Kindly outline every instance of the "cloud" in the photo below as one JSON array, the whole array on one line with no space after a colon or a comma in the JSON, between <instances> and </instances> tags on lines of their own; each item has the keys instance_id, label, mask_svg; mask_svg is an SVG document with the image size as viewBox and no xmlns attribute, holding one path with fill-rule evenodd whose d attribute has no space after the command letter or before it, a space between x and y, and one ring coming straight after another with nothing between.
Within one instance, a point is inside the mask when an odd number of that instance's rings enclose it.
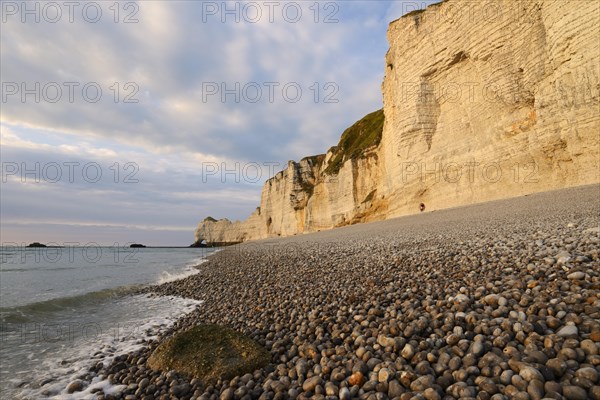
<instances>
[{"instance_id":1,"label":"cloud","mask_svg":"<svg viewBox=\"0 0 600 400\"><path fill-rule=\"evenodd\" d=\"M48 227L59 223L62 234L77 236L77 227L114 226L123 237L147 227L190 227L189 235L169 236L169 240L188 241L197 222L207 215L240 219L247 217L259 203L261 186L276 162L282 169L287 160L324 152L337 142L343 130L369 112L381 107L380 83L383 76L387 23L407 9L406 2L280 2L269 16L266 2L254 2L261 7L259 19L243 2L148 1L120 3L118 16L111 2L97 2L102 9L102 18L93 24L82 17L81 9L75 10L73 23L68 21L63 3L63 18L55 23L30 19L22 23L20 14L3 16L0 55L3 96L0 126L2 137L2 162L28 167L77 162L79 168L96 162L103 174L101 180L91 183L81 176L73 182L55 182L24 182L19 173L6 177L1 196L2 238L35 234L18 221L36 221ZM244 168L256 164L260 169L260 181L244 179ZM123 168L134 165L139 183L127 185L121 181L132 171ZM300 19L294 21L294 3L301 8ZM224 3L229 10L239 8L238 16L224 13ZM129 16L133 23L123 22Z\"/></svg>"}]
</instances>

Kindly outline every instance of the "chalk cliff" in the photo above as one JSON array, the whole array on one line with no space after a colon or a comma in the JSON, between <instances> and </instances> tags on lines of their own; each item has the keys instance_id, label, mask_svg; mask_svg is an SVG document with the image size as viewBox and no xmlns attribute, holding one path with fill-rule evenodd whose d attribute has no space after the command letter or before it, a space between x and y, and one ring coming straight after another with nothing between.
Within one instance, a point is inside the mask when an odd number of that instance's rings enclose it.
<instances>
[{"instance_id":1,"label":"chalk cliff","mask_svg":"<svg viewBox=\"0 0 600 400\"><path fill-rule=\"evenodd\" d=\"M569 0L498 0L491 2L448 0L404 16L390 24L388 31L389 50L385 59L385 75L382 87L384 111L370 114L345 132L339 144L324 155L305 158L298 163L290 161L287 168L267 181L263 188L260 207L244 222L204 220L198 227L195 239L220 244L327 229L347 224L387 218L419 212L419 204L424 203L427 211L600 181L600 47L600 3L591 1Z\"/></svg>"}]
</instances>

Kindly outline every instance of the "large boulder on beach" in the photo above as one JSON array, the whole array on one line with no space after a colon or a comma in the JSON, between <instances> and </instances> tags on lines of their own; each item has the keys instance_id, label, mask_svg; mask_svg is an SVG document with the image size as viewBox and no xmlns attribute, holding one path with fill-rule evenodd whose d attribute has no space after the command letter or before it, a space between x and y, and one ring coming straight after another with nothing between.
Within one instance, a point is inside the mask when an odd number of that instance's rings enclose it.
<instances>
[{"instance_id":1,"label":"large boulder on beach","mask_svg":"<svg viewBox=\"0 0 600 400\"><path fill-rule=\"evenodd\" d=\"M213 381L220 378L226 379L252 372L267 365L271 358L270 353L263 347L253 340L234 330L218 325L200 325L175 335L158 346L148 360L148 366L154 370L168 371L173 370L181 374L207 382Z\"/></svg>"}]
</instances>

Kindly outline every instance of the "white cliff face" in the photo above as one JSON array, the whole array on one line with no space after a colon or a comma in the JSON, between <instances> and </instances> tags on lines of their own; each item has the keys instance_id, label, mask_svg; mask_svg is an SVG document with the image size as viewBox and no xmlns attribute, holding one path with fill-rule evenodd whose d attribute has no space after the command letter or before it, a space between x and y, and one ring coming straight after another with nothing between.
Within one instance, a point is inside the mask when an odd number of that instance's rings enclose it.
<instances>
[{"instance_id":1,"label":"white cliff face","mask_svg":"<svg viewBox=\"0 0 600 400\"><path fill-rule=\"evenodd\" d=\"M335 175L327 175L324 171L327 165L323 165L320 172L321 179L313 189L313 193L307 205L307 210L305 218L305 232L311 232L346 225L367 218L363 214L370 210L372 206L375 187L379 179L379 169L377 163L378 156L376 152L373 150L364 154L363 157L345 162L340 169L339 173Z\"/></svg>"},{"instance_id":2,"label":"white cliff face","mask_svg":"<svg viewBox=\"0 0 600 400\"><path fill-rule=\"evenodd\" d=\"M537 1L505 1L490 2L448 1L431 7L425 12L404 17L392 23L388 31L390 49L386 57L386 72L383 87L386 120L381 144L383 187L380 191L388 195L388 217L412 213L422 201L430 210L599 181L599 64L600 10L597 2L541 0Z\"/></svg>"},{"instance_id":3,"label":"white cliff face","mask_svg":"<svg viewBox=\"0 0 600 400\"><path fill-rule=\"evenodd\" d=\"M600 48L600 5L594 1L560 0L473 2L449 0L419 12L411 13L390 24L383 91L385 122L379 147L367 149L361 156L344 161L337 174L325 173L334 153L289 163L286 169L264 183L260 208L245 222L205 221L198 226L195 237L211 243L234 242L315 231L353 223L381 219L418 212L419 203L425 203L427 211L600 181L600 95Z\"/></svg>"},{"instance_id":4,"label":"white cliff face","mask_svg":"<svg viewBox=\"0 0 600 400\"><path fill-rule=\"evenodd\" d=\"M266 182L263 188L260 207L245 221L232 222L225 219L217 221L206 220L200 223L196 232L196 241L206 240L208 244L240 243L247 240L294 235L299 233L319 231L379 217L375 214L367 211L372 208L374 195L374 186L379 181L377 161L378 157L376 151L370 151L361 158L344 163L337 174L331 175L325 173L326 164L324 155L304 159L297 163L290 161L286 169L280 172Z\"/></svg>"}]
</instances>

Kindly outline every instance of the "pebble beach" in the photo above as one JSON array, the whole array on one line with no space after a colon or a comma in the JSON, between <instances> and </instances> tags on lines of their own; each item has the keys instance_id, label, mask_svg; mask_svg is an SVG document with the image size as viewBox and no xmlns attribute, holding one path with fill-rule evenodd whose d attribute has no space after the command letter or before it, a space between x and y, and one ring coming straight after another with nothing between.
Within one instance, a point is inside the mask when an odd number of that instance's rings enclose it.
<instances>
[{"instance_id":1,"label":"pebble beach","mask_svg":"<svg viewBox=\"0 0 600 400\"><path fill-rule=\"evenodd\" d=\"M197 267L200 272L185 279L145 288L145 292L200 300L204 302L157 340L149 341L138 351L117 357L112 364L92 367L82 381L100 376L123 389L118 393L97 392L98 399L333 399L400 400L419 399L564 399L573 400L600 399L600 185L593 185L438 211L427 211L417 215L286 238L257 241L225 248ZM230 379L206 383L168 371L152 371L146 363L152 352L164 339L198 324L219 324L233 329L262 344L271 353L271 362L264 368Z\"/></svg>"}]
</instances>

